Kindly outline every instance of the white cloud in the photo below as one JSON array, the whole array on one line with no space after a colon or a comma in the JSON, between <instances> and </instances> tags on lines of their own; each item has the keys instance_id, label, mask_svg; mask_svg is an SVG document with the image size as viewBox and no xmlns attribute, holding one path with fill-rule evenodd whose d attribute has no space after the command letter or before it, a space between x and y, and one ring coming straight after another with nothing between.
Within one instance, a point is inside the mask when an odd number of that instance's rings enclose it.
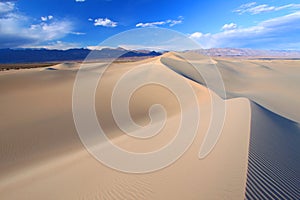
<instances>
[{"instance_id":1,"label":"white cloud","mask_svg":"<svg viewBox=\"0 0 300 200\"><path fill-rule=\"evenodd\" d=\"M236 29L237 28L237 24L233 23L229 23L231 24L225 24L222 28L222 30L226 31Z\"/></svg>"},{"instance_id":2,"label":"white cloud","mask_svg":"<svg viewBox=\"0 0 300 200\"><path fill-rule=\"evenodd\" d=\"M70 32L70 34L77 35L86 35L86 33L80 32Z\"/></svg>"},{"instance_id":3,"label":"white cloud","mask_svg":"<svg viewBox=\"0 0 300 200\"><path fill-rule=\"evenodd\" d=\"M65 50L73 48L79 48L80 46L80 44L76 43L71 43L60 41L53 41L55 42L50 42L43 45L26 45L21 47L26 48L39 48L52 49L56 49Z\"/></svg>"},{"instance_id":4,"label":"white cloud","mask_svg":"<svg viewBox=\"0 0 300 200\"><path fill-rule=\"evenodd\" d=\"M177 20L167 20L166 23L169 24L170 28L171 27L175 25L183 23L183 19L185 19L181 16L179 16Z\"/></svg>"},{"instance_id":5,"label":"white cloud","mask_svg":"<svg viewBox=\"0 0 300 200\"><path fill-rule=\"evenodd\" d=\"M45 22L49 20L52 20L53 18L53 16L51 15L47 16L43 16L42 15L41 20Z\"/></svg>"},{"instance_id":6,"label":"white cloud","mask_svg":"<svg viewBox=\"0 0 300 200\"><path fill-rule=\"evenodd\" d=\"M243 9L251 7L257 4L256 2L251 2L244 4L239 7L241 8L245 8Z\"/></svg>"},{"instance_id":7,"label":"white cloud","mask_svg":"<svg viewBox=\"0 0 300 200\"><path fill-rule=\"evenodd\" d=\"M101 50L105 48L111 48L113 47L105 46L87 46L86 48L90 50Z\"/></svg>"},{"instance_id":8,"label":"white cloud","mask_svg":"<svg viewBox=\"0 0 300 200\"><path fill-rule=\"evenodd\" d=\"M75 0L75 2L85 2L87 0Z\"/></svg>"},{"instance_id":9,"label":"white cloud","mask_svg":"<svg viewBox=\"0 0 300 200\"><path fill-rule=\"evenodd\" d=\"M117 22L115 22L107 18L97 18L99 19L95 19L94 22L94 26L98 26L111 27L115 27L117 26ZM89 18L89 21L91 21L90 19L92 18Z\"/></svg>"},{"instance_id":10,"label":"white cloud","mask_svg":"<svg viewBox=\"0 0 300 200\"><path fill-rule=\"evenodd\" d=\"M41 20L43 21L47 21L49 19L47 17L43 17L42 15Z\"/></svg>"},{"instance_id":11,"label":"white cloud","mask_svg":"<svg viewBox=\"0 0 300 200\"><path fill-rule=\"evenodd\" d=\"M203 48L226 47L235 47L242 48L240 47L251 48L275 48L288 49L292 47L288 44L299 43L300 39L298 36L300 31L300 11L297 12L268 20L266 20L254 26L245 28L237 28L230 30L224 30L221 32L213 34L205 34L198 32L189 35L189 37L198 41Z\"/></svg>"},{"instance_id":12,"label":"white cloud","mask_svg":"<svg viewBox=\"0 0 300 200\"><path fill-rule=\"evenodd\" d=\"M252 2L250 3L244 4L240 6L240 7L233 11L239 14L249 13L253 15L262 13L266 12L277 11L285 9L300 9L300 4L289 4L281 6L270 6L267 4L263 4L259 5L258 6L256 2Z\"/></svg>"},{"instance_id":13,"label":"white cloud","mask_svg":"<svg viewBox=\"0 0 300 200\"><path fill-rule=\"evenodd\" d=\"M64 20L60 20L62 21L57 21L49 23L45 23L35 24L31 25L29 29L23 29L23 32L27 35L33 37L31 38L35 38L43 40L52 40L60 38L72 32L72 27L71 22Z\"/></svg>"},{"instance_id":14,"label":"white cloud","mask_svg":"<svg viewBox=\"0 0 300 200\"><path fill-rule=\"evenodd\" d=\"M154 22L140 23L136 24L136 27L156 27L162 25L169 25L171 27L175 25L180 24L183 22L183 17L181 16L179 16L177 20L172 20L168 19L170 20L160 21Z\"/></svg>"},{"instance_id":15,"label":"white cloud","mask_svg":"<svg viewBox=\"0 0 300 200\"><path fill-rule=\"evenodd\" d=\"M200 32L196 32L192 34L189 36L189 37L193 39L198 39L202 37L203 35L204 34Z\"/></svg>"},{"instance_id":16,"label":"white cloud","mask_svg":"<svg viewBox=\"0 0 300 200\"><path fill-rule=\"evenodd\" d=\"M147 45L138 45L126 44L122 44L118 46L120 47L129 50L144 50L160 52L169 51L184 51L188 49L190 49L189 47L176 44L158 45L151 45L153 46ZM197 49L197 48L190 48L192 49ZM199 48L201 46L196 46Z\"/></svg>"},{"instance_id":17,"label":"white cloud","mask_svg":"<svg viewBox=\"0 0 300 200\"><path fill-rule=\"evenodd\" d=\"M140 23L136 24L136 27L154 27L159 25L163 25L167 23L164 21L157 21L159 22L154 22L144 23Z\"/></svg>"},{"instance_id":18,"label":"white cloud","mask_svg":"<svg viewBox=\"0 0 300 200\"><path fill-rule=\"evenodd\" d=\"M0 15L0 28L1 26L0 35L0 48L9 48L22 47L28 45L37 45L48 41L60 39L73 31L73 25L71 21L65 20L54 20L52 15L41 17L42 23L32 23L31 18L17 12L16 8Z\"/></svg>"},{"instance_id":19,"label":"white cloud","mask_svg":"<svg viewBox=\"0 0 300 200\"><path fill-rule=\"evenodd\" d=\"M41 20L44 22L48 20L48 18L46 17L41 17Z\"/></svg>"},{"instance_id":20,"label":"white cloud","mask_svg":"<svg viewBox=\"0 0 300 200\"><path fill-rule=\"evenodd\" d=\"M15 3L13 2L0 2L0 14L6 13L14 10L15 7Z\"/></svg>"},{"instance_id":21,"label":"white cloud","mask_svg":"<svg viewBox=\"0 0 300 200\"><path fill-rule=\"evenodd\" d=\"M151 38L151 40L143 41L131 40L122 40L122 43L118 46L127 49L139 50L143 49L143 50L166 51L183 51L191 49L198 49L202 47L199 44L193 40L189 39L187 36L179 34L178 33L171 30L153 29L137 29L133 32L137 35L143 35L144 37ZM134 37L134 34L131 35Z\"/></svg>"}]
</instances>

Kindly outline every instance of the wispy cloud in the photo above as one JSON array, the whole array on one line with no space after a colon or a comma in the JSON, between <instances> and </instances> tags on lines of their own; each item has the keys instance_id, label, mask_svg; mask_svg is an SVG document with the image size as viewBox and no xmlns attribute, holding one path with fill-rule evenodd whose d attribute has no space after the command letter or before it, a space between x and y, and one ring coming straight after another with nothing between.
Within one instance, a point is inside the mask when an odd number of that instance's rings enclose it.
<instances>
[{"instance_id":1,"label":"wispy cloud","mask_svg":"<svg viewBox=\"0 0 300 200\"><path fill-rule=\"evenodd\" d=\"M154 27L159 25L163 25L167 23L164 21L159 21L157 22L152 22L144 23L140 23L136 24L136 27Z\"/></svg>"},{"instance_id":2,"label":"wispy cloud","mask_svg":"<svg viewBox=\"0 0 300 200\"><path fill-rule=\"evenodd\" d=\"M232 30L237 28L237 24L233 23L229 23L231 24L225 24L222 28L223 32L224 31Z\"/></svg>"},{"instance_id":3,"label":"wispy cloud","mask_svg":"<svg viewBox=\"0 0 300 200\"><path fill-rule=\"evenodd\" d=\"M10 1L0 3L1 10L0 17L0 48L9 48L22 47L30 44L33 45L37 45L48 41L60 39L73 31L73 23L67 19L55 20L52 15L46 16L41 17L41 23L32 23L32 18L18 12L16 8L14 3Z\"/></svg>"},{"instance_id":4,"label":"wispy cloud","mask_svg":"<svg viewBox=\"0 0 300 200\"><path fill-rule=\"evenodd\" d=\"M23 33L25 33L29 35L34 38L44 40L52 40L60 38L72 32L72 25L70 21L64 20L59 20L61 21L56 21L49 23L45 23L35 24L31 25L29 29L24 28L23 31Z\"/></svg>"},{"instance_id":5,"label":"wispy cloud","mask_svg":"<svg viewBox=\"0 0 300 200\"><path fill-rule=\"evenodd\" d=\"M136 27L155 27L163 25L169 25L171 27L175 25L180 24L183 22L183 17L181 16L179 17L177 18L179 19L174 20L168 19L170 20L158 21L154 22L140 23L136 24Z\"/></svg>"},{"instance_id":6,"label":"wispy cloud","mask_svg":"<svg viewBox=\"0 0 300 200\"><path fill-rule=\"evenodd\" d=\"M80 47L80 44L76 43L74 43L64 42L59 40L57 41L49 42L45 44L37 45L26 45L21 47L26 48L38 48L53 49L68 50L66 49L76 48Z\"/></svg>"},{"instance_id":7,"label":"wispy cloud","mask_svg":"<svg viewBox=\"0 0 300 200\"><path fill-rule=\"evenodd\" d=\"M289 14L279 17L266 20L254 26L249 27L245 28L237 28L230 30L224 30L221 32L213 34L209 33L205 34L198 32L188 35L193 39L199 42L204 48L223 47L235 47L256 48L260 48L287 49L295 49L294 43L300 43L300 38L298 37L300 30L300 11ZM300 49L298 46L296 49Z\"/></svg>"},{"instance_id":8,"label":"wispy cloud","mask_svg":"<svg viewBox=\"0 0 300 200\"><path fill-rule=\"evenodd\" d=\"M258 5L256 2L252 2L250 3L244 4L242 5L238 8L233 11L239 14L249 13L253 15L262 13L266 12L277 11L285 9L300 9L300 4L289 4L281 6L271 6L267 4L262 4Z\"/></svg>"},{"instance_id":9,"label":"wispy cloud","mask_svg":"<svg viewBox=\"0 0 300 200\"><path fill-rule=\"evenodd\" d=\"M111 20L107 18L100 18L94 19L90 18L87 20L92 21L94 22L94 26L98 26L111 27L117 27L118 23Z\"/></svg>"},{"instance_id":10,"label":"wispy cloud","mask_svg":"<svg viewBox=\"0 0 300 200\"><path fill-rule=\"evenodd\" d=\"M0 2L0 14L6 13L14 10L15 7L15 3L13 2Z\"/></svg>"},{"instance_id":11,"label":"wispy cloud","mask_svg":"<svg viewBox=\"0 0 300 200\"><path fill-rule=\"evenodd\" d=\"M70 32L70 34L77 35L86 35L86 33L80 32Z\"/></svg>"},{"instance_id":12,"label":"wispy cloud","mask_svg":"<svg viewBox=\"0 0 300 200\"><path fill-rule=\"evenodd\" d=\"M101 50L105 48L113 48L115 47L105 46L87 46L86 48L90 50Z\"/></svg>"},{"instance_id":13,"label":"wispy cloud","mask_svg":"<svg viewBox=\"0 0 300 200\"><path fill-rule=\"evenodd\" d=\"M85 2L87 0L75 0L75 2Z\"/></svg>"}]
</instances>

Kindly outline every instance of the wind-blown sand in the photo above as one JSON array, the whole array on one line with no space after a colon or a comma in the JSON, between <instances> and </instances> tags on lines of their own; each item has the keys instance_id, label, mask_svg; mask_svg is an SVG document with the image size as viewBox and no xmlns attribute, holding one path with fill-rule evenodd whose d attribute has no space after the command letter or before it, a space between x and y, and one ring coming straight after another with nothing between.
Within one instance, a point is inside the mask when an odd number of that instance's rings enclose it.
<instances>
[{"instance_id":1,"label":"wind-blown sand","mask_svg":"<svg viewBox=\"0 0 300 200\"><path fill-rule=\"evenodd\" d=\"M282 117L254 103L250 106L252 107L251 134L249 160L248 171L247 188L246 195L247 199L300 199L300 157L299 159L300 150L299 146L300 140L300 128L298 124Z\"/></svg>"},{"instance_id":2,"label":"wind-blown sand","mask_svg":"<svg viewBox=\"0 0 300 200\"><path fill-rule=\"evenodd\" d=\"M104 73L97 89L95 105L99 121L109 138L120 147L133 152L148 152L162 147L174 137L180 120L180 109L174 95L165 88L155 85L144 86L133 95L130 104L131 117L141 126L149 123L148 109L151 105L159 103L164 106L168 114L165 126L159 135L147 140L135 139L123 134L114 122L110 108L110 95L117 80L126 72L136 67L143 66L142 70L135 78L144 77L150 80L156 76L169 77L183 79L192 85L199 104L201 116L196 138L186 153L173 164L158 171L144 174L130 174L111 169L99 162L90 155L81 143L74 124L72 113L72 97L73 85L79 64L59 64L48 68L13 71L0 73L1 108L0 123L0 199L245 199L262 199L272 193L279 197L299 198L299 192L295 189L299 188L299 162L296 158L300 150L295 145L299 138L299 132L294 132L295 128L290 128L295 142L282 142L277 149L283 148L290 156L287 163L283 164L287 158L286 154L270 157L268 163L277 162L276 171L266 167L264 145L259 146L255 139L262 134L270 135L271 129L264 134L257 124L258 118L261 125L273 120L257 111L251 117L251 108L253 111L253 101L281 116L294 121L293 126L297 127L300 120L297 104L299 94L297 74L300 69L294 61L253 61L222 59L211 60L195 54L185 54L193 65L207 69L212 65L217 65L223 77L228 99L220 94L216 84L210 91L202 84L203 80L187 67L190 63L170 52L162 56L137 62L113 64L109 70ZM203 159L198 158L199 151L209 127L212 111L211 94L216 101L226 103L226 113L224 125L219 139L212 151ZM86 63L83 67L92 74L103 69L103 63ZM284 138L282 131L293 125L289 124L281 126L280 140ZM182 109L185 113L194 108L185 104ZM276 174L261 177L260 170ZM282 169L289 169L277 178L276 172ZM251 155L257 155L261 158L259 162ZM284 146L291 143L295 146L289 148ZM274 145L279 138L273 137L269 140L275 139ZM290 178L280 179L284 176ZM118 103L123 103L121 98ZM210 71L206 70L209 76Z\"/></svg>"}]
</instances>

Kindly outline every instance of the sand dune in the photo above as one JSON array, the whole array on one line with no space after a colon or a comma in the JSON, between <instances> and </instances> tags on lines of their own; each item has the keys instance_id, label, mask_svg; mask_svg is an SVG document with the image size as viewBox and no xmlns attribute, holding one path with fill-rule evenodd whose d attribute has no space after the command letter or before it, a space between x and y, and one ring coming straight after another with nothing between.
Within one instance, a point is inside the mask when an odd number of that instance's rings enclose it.
<instances>
[{"instance_id":1,"label":"sand dune","mask_svg":"<svg viewBox=\"0 0 300 200\"><path fill-rule=\"evenodd\" d=\"M79 64L59 64L48 68L4 72L0 74L1 107L0 126L0 199L212 199L262 199L271 197L276 198L299 198L299 163L297 156L299 150L296 146L298 140L300 119L297 104L299 80L295 74L298 70L296 61L250 61L226 59L211 59L195 54L181 54L169 53L158 57L135 62L113 64L104 72L105 63L86 63L81 66L90 79L102 73L95 97L95 106L99 122L112 142L121 148L137 153L154 151L164 146L175 137L181 118L181 113L190 113L194 108L191 100L180 108L178 100L170 90L159 85L146 85L138 89L132 96L129 103L130 115L138 125L144 126L151 122L148 111L152 104L161 104L166 112L166 121L159 134L148 139L138 139L124 134L114 120L111 108L111 98L114 87L123 75L134 70L138 70L131 76L132 80L144 79L150 81L156 77L162 77L172 81L184 81L192 86L200 109L200 120L196 136L188 150L174 163L160 170L149 173L135 174L121 172L105 166L88 153L79 139L73 119L72 110L72 95L74 82ZM226 113L223 127L216 143L210 143L205 134L210 130L210 119L217 110L213 110L212 100L225 105ZM273 118L265 115L251 101L255 102L281 116L275 124L291 118L295 123L289 121L279 127L278 135L272 128ZM226 95L222 93L221 85L215 82L214 69L218 69L224 80ZM210 153L201 160L198 156L203 142L205 151ZM294 141L289 141L290 137L284 141L284 130L290 130ZM273 143L263 144L260 137L274 139ZM204 77L211 77L209 90L205 85ZM191 64L199 68L204 74L200 75L192 68ZM105 151L106 146L99 142L99 148ZM117 104L124 104L124 98L119 98ZM283 151L279 151L278 146L282 146ZM278 153L271 155L276 149ZM273 131L277 136L271 135ZM282 169L286 171L279 174Z\"/></svg>"},{"instance_id":2,"label":"sand dune","mask_svg":"<svg viewBox=\"0 0 300 200\"><path fill-rule=\"evenodd\" d=\"M241 97L240 96L246 97L253 101L274 112L296 122L300 123L300 111L298 99L300 98L300 88L299 90L300 81L298 74L300 73L299 62L298 60L242 60L226 58L220 58L204 59L203 56L195 53L184 53L181 58L177 56L170 54L161 60L167 65L179 67L172 67L176 72L183 74L197 82L205 85L207 82L192 69L197 68L202 74L208 77L213 77L215 72L212 68L216 66L224 80L226 92L226 97L218 91L220 90L219 85L211 85L210 87L223 98ZM174 65L174 62L180 62L180 65Z\"/></svg>"},{"instance_id":3,"label":"sand dune","mask_svg":"<svg viewBox=\"0 0 300 200\"><path fill-rule=\"evenodd\" d=\"M299 125L272 112L256 104L252 104L251 137L250 141L249 158L248 173L246 195L246 199L300 199L300 192L299 188L300 184L300 163L299 156L300 150L298 146L300 141L300 129Z\"/></svg>"}]
</instances>

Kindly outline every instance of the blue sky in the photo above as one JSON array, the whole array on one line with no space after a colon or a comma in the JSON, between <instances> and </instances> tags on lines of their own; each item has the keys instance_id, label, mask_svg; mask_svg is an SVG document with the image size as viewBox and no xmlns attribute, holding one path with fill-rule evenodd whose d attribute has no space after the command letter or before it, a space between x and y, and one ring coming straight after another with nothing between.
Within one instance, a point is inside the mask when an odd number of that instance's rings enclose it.
<instances>
[{"instance_id":1,"label":"blue sky","mask_svg":"<svg viewBox=\"0 0 300 200\"><path fill-rule=\"evenodd\" d=\"M204 48L232 47L237 48L272 49L281 49L300 50L300 3L289 0L273 0L257 1L237 0L233 1L215 0L203 1L185 0L81 0L0 0L0 48L44 48L61 49L85 47L93 48L104 40L123 31L145 27L158 27L171 29L177 31L198 42Z\"/></svg>"}]
</instances>

